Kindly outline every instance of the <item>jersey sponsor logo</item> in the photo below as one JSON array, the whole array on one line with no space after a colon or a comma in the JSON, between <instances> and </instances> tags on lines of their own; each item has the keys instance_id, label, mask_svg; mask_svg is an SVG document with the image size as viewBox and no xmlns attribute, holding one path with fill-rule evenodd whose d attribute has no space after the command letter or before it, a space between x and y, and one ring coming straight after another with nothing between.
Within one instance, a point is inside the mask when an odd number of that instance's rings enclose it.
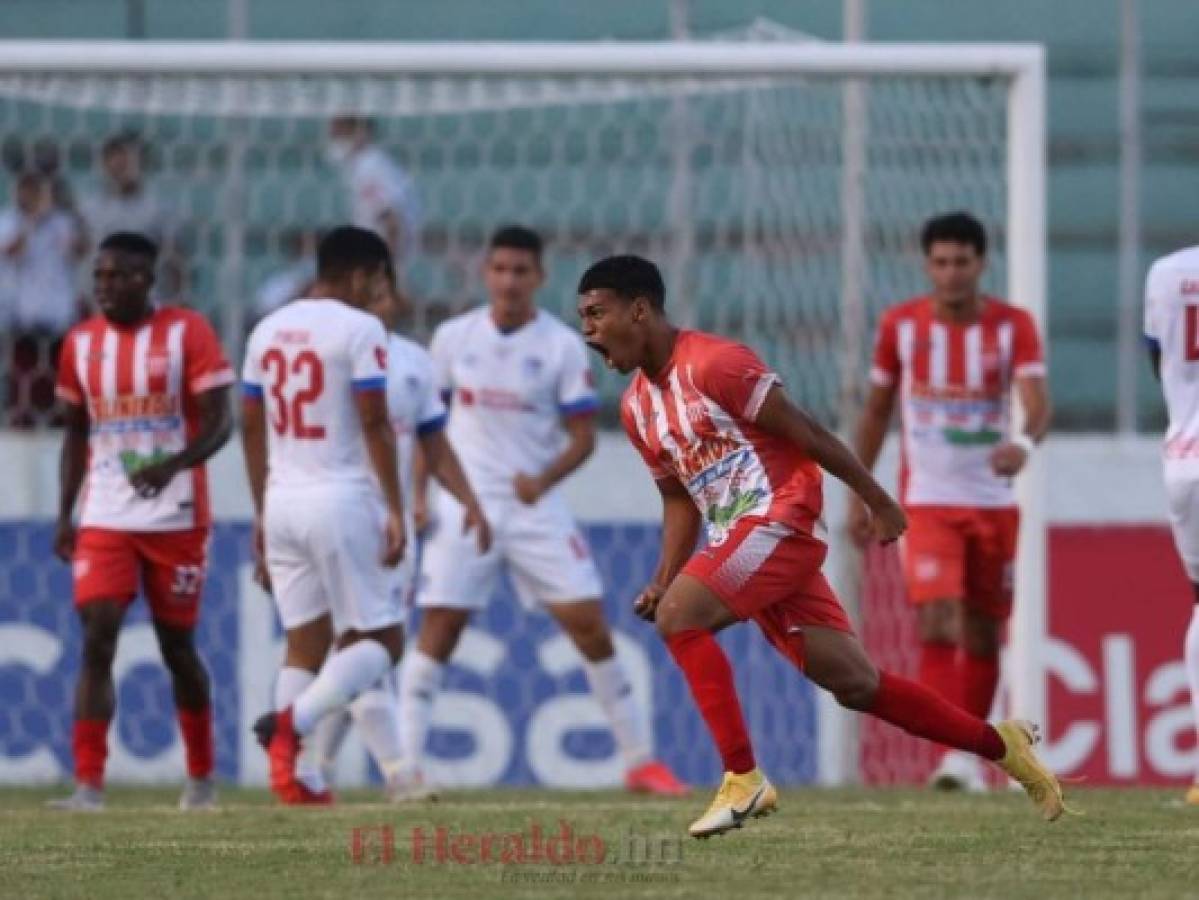
<instances>
[{"instance_id":1,"label":"jersey sponsor logo","mask_svg":"<svg viewBox=\"0 0 1199 900\"><path fill-rule=\"evenodd\" d=\"M458 399L462 406L478 406L485 409L506 412L536 412L536 407L522 399L519 394L501 389L493 388L482 388L475 390L460 388L458 392Z\"/></svg>"},{"instance_id":2,"label":"jersey sponsor logo","mask_svg":"<svg viewBox=\"0 0 1199 900\"><path fill-rule=\"evenodd\" d=\"M159 463L167 459L171 454L161 447L157 447L148 453L141 453L132 449L125 449L119 452L118 457L126 474L131 475L140 470Z\"/></svg>"},{"instance_id":3,"label":"jersey sponsor logo","mask_svg":"<svg viewBox=\"0 0 1199 900\"><path fill-rule=\"evenodd\" d=\"M739 519L757 507L767 496L765 491L758 486L748 491L732 493L729 502L722 504L717 503L709 506L706 515L707 520L714 528L726 531Z\"/></svg>"},{"instance_id":4,"label":"jersey sponsor logo","mask_svg":"<svg viewBox=\"0 0 1199 900\"><path fill-rule=\"evenodd\" d=\"M742 445L732 438L721 436L714 436L695 445L694 449L689 449L680 454L677 463L679 474L693 490L701 489L713 481L727 476L731 470L746 460L750 454L750 448Z\"/></svg>"},{"instance_id":5,"label":"jersey sponsor logo","mask_svg":"<svg viewBox=\"0 0 1199 900\"><path fill-rule=\"evenodd\" d=\"M100 424L114 420L162 418L179 415L177 395L156 393L140 395L122 395L112 398L95 398L92 407L92 415L95 422Z\"/></svg>"}]
</instances>

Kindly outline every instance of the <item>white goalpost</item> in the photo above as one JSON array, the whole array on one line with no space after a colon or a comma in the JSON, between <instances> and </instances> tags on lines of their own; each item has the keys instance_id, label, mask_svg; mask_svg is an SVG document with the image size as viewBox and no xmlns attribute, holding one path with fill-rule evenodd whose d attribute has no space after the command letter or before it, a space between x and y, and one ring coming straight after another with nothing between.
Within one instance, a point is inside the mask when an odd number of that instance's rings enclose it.
<instances>
[{"instance_id":1,"label":"white goalpost","mask_svg":"<svg viewBox=\"0 0 1199 900\"><path fill-rule=\"evenodd\" d=\"M0 136L27 152L40 139L58 148L60 176L82 200L100 188L100 149L112 134L133 133L144 147L147 176L170 220L169 241L183 273L178 292L217 320L229 354L239 355L259 283L298 260L289 255L294 236L344 221L351 212L343 173L320 156L328 119L349 113L373 119L378 143L409 176L420 198L402 268L414 305L412 329L421 336L443 316L478 301L476 267L486 234L505 221L525 221L547 236L546 305L573 321L573 283L591 258L617 249L646 253L691 286L684 296L667 293L679 320L752 343L778 368L798 401L841 430L859 392L877 312L922 289L917 233L925 217L954 208L970 209L983 220L995 244L986 287L1032 312L1044 334L1046 295L1046 74L1043 48L1020 44L644 43L0 42ZM1023 522L1006 675L1013 710L1046 724L1046 687L1040 650L1048 635L1045 483L1042 462L1034 455L1018 483ZM811 770L822 783L841 783L861 778L859 739L837 710L813 711L818 746ZM875 643L901 661L904 606L890 598L877 608L860 603L850 578L837 586ZM841 495L829 487L830 573L844 575ZM611 372L598 375L609 423L621 385ZM635 574L608 585L611 604L633 597ZM640 567L657 550L649 545L619 550ZM782 729L774 708L762 708L761 721ZM629 521L653 520L652 508L630 510ZM623 562L613 561L607 580L620 580ZM847 128L862 138L846 151ZM896 597L894 584L875 594ZM518 699L536 690L517 685Z\"/></svg>"}]
</instances>

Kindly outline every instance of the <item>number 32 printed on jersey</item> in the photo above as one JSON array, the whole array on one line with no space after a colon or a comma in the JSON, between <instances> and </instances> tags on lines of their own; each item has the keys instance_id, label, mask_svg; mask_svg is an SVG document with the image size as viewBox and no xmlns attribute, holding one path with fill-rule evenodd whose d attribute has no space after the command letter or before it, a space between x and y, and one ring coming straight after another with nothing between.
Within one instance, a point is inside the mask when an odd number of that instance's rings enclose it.
<instances>
[{"instance_id":1,"label":"number 32 printed on jersey","mask_svg":"<svg viewBox=\"0 0 1199 900\"><path fill-rule=\"evenodd\" d=\"M289 433L296 438L307 440L323 439L326 433L324 426L308 424L305 420L305 409L319 398L324 388L324 370L321 358L312 350L303 350L289 363L283 351L277 348L271 348L262 357L262 369L272 381L269 391L271 399L271 424L277 434L283 436ZM294 378L297 389L289 401L286 390L288 383Z\"/></svg>"}]
</instances>

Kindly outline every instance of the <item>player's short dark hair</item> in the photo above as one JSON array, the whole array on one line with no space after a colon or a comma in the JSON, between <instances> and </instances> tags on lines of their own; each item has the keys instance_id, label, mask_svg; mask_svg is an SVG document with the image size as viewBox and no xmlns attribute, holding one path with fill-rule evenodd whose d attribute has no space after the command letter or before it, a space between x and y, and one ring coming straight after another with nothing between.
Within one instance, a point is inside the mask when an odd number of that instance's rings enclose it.
<instances>
[{"instance_id":1,"label":"player's short dark hair","mask_svg":"<svg viewBox=\"0 0 1199 900\"><path fill-rule=\"evenodd\" d=\"M608 290L627 300L643 297L647 298L654 310L663 311L665 301L665 286L659 269L652 261L632 254L610 256L598 261L588 268L581 278L578 287L578 294L584 294L594 290Z\"/></svg>"},{"instance_id":2,"label":"player's short dark hair","mask_svg":"<svg viewBox=\"0 0 1199 900\"><path fill-rule=\"evenodd\" d=\"M99 244L99 251L109 250L144 257L152 267L157 259L159 251L157 244L145 235L135 232L114 232L105 237Z\"/></svg>"},{"instance_id":3,"label":"player's short dark hair","mask_svg":"<svg viewBox=\"0 0 1199 900\"><path fill-rule=\"evenodd\" d=\"M957 211L932 217L924 225L921 235L921 246L924 253L928 253L933 243L940 242L949 242L970 245L975 249L979 256L985 256L987 249L987 237L984 225L975 217L966 211Z\"/></svg>"},{"instance_id":4,"label":"player's short dark hair","mask_svg":"<svg viewBox=\"0 0 1199 900\"><path fill-rule=\"evenodd\" d=\"M489 240L488 245L489 251L501 248L515 249L531 253L540 265L544 244L542 237L534 230L520 225L512 224L503 226L494 231Z\"/></svg>"},{"instance_id":5,"label":"player's short dark hair","mask_svg":"<svg viewBox=\"0 0 1199 900\"><path fill-rule=\"evenodd\" d=\"M388 246L378 234L372 231L352 226L342 226L329 231L319 242L317 253L317 269L319 278L337 280L345 277L352 272L361 270L374 271L382 267L387 271L392 271L392 258Z\"/></svg>"}]
</instances>

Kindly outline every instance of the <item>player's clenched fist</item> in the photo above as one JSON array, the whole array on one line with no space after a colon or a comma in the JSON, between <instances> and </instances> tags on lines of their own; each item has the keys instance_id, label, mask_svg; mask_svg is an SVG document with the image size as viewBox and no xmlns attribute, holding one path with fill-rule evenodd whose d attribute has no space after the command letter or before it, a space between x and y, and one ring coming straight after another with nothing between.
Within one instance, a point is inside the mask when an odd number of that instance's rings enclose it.
<instances>
[{"instance_id":1,"label":"player's clenched fist","mask_svg":"<svg viewBox=\"0 0 1199 900\"><path fill-rule=\"evenodd\" d=\"M650 622L654 621L657 607L665 593L665 588L659 585L651 584L646 587L639 595L634 602L633 607L636 614L643 619Z\"/></svg>"},{"instance_id":2,"label":"player's clenched fist","mask_svg":"<svg viewBox=\"0 0 1199 900\"><path fill-rule=\"evenodd\" d=\"M872 521L874 536L881 544L888 544L897 540L907 529L907 517L899 505L892 500L886 504L874 509Z\"/></svg>"}]
</instances>

